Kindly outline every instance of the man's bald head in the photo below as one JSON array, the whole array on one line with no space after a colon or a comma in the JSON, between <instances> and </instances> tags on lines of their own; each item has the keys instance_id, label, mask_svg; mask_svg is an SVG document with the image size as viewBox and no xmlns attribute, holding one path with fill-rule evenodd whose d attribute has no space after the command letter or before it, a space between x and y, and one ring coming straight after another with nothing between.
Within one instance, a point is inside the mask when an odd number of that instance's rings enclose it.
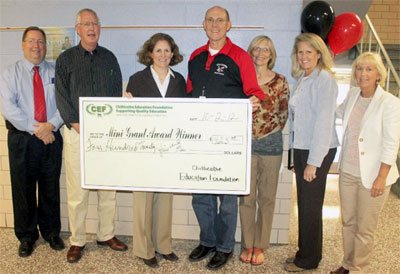
<instances>
[{"instance_id":1,"label":"man's bald head","mask_svg":"<svg viewBox=\"0 0 400 274\"><path fill-rule=\"evenodd\" d=\"M224 8L220 6L214 6L210 8L206 11L205 18L207 18L207 14L211 11L215 9L219 9L223 11L224 11L224 12L226 15L226 20L229 21L230 21L229 11L228 13L227 9Z\"/></svg>"}]
</instances>

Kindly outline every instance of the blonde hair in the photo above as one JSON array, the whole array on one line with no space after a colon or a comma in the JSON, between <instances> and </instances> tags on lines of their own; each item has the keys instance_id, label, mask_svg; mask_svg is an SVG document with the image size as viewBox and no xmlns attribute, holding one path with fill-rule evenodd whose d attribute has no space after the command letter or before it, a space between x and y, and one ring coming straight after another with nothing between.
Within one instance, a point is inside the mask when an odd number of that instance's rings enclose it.
<instances>
[{"instance_id":1,"label":"blonde hair","mask_svg":"<svg viewBox=\"0 0 400 274\"><path fill-rule=\"evenodd\" d=\"M364 52L359 56L355 59L352 65L352 81L354 81L354 83L357 83L355 75L356 73L356 67L361 64L368 64L376 67L380 77L380 79L377 79L377 84L381 85L382 87L385 85L385 81L387 76L387 72L382 60L381 56L379 54L371 52Z\"/></svg>"},{"instance_id":2,"label":"blonde hair","mask_svg":"<svg viewBox=\"0 0 400 274\"><path fill-rule=\"evenodd\" d=\"M292 76L296 78L300 76L303 71L297 59L298 44L301 42L304 42L317 51L320 55L317 66L322 70L325 70L334 75L334 72L332 71L333 63L331 56L327 47L323 40L317 35L313 33L302 33L295 38L295 40L291 55L292 65Z\"/></svg>"},{"instance_id":3,"label":"blonde hair","mask_svg":"<svg viewBox=\"0 0 400 274\"><path fill-rule=\"evenodd\" d=\"M270 52L270 61L269 59L267 66L271 71L274 66L276 61L276 51L274 45L272 41L269 37L264 35L260 35L260 36L255 37L251 42L248 48L247 52L253 57L253 53L252 55L253 50L257 45L263 41L267 41Z\"/></svg>"}]
</instances>

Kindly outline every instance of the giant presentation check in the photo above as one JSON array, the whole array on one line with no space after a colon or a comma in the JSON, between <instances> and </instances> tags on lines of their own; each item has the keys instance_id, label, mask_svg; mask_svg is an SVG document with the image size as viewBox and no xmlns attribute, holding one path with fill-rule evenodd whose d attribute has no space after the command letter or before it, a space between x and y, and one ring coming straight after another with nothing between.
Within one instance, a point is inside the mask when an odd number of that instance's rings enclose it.
<instances>
[{"instance_id":1,"label":"giant presentation check","mask_svg":"<svg viewBox=\"0 0 400 274\"><path fill-rule=\"evenodd\" d=\"M251 124L252 117L251 106L248 99L199 99L99 98L80 98L81 165L82 187L92 189L106 189L166 192L245 194L249 194L250 176Z\"/></svg>"}]
</instances>

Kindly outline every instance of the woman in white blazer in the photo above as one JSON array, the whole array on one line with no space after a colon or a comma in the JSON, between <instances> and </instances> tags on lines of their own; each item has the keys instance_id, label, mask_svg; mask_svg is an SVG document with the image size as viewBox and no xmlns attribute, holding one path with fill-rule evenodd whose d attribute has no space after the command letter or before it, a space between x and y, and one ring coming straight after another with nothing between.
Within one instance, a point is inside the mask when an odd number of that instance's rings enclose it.
<instances>
[{"instance_id":1,"label":"woman in white blazer","mask_svg":"<svg viewBox=\"0 0 400 274\"><path fill-rule=\"evenodd\" d=\"M342 150L339 162L340 175L339 180L339 185L341 204L344 257L341 267L330 273L368 273L369 258L372 252L374 235L377 225L379 214L390 191L390 185L396 181L399 175L396 165L396 161L399 148L400 132L400 100L384 90L380 85L384 84L387 73L380 56L375 53L367 52L360 55L354 62L352 68L352 78L357 82L358 87L350 89L345 100L338 108L336 112L337 117L343 119L343 129Z\"/></svg>"}]
</instances>

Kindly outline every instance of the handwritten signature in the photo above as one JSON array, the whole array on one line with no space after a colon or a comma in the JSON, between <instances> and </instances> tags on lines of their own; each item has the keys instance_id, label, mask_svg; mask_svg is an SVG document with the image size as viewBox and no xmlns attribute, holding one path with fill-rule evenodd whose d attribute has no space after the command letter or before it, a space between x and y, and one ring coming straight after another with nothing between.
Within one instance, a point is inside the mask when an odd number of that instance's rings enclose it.
<instances>
[{"instance_id":1,"label":"handwritten signature","mask_svg":"<svg viewBox=\"0 0 400 274\"><path fill-rule=\"evenodd\" d=\"M192 121L206 121L225 122L235 122L240 121L240 119L237 114L233 112L229 113L220 113L222 112L212 113L205 112L196 117L190 117L189 120Z\"/></svg>"},{"instance_id":2,"label":"handwritten signature","mask_svg":"<svg viewBox=\"0 0 400 274\"><path fill-rule=\"evenodd\" d=\"M128 141L111 139L105 140L100 140L89 137L86 143L85 152L122 152L145 153L159 153L161 157L164 153L177 153L186 151L179 140L168 142L160 143L156 143L152 141L143 140L134 142L130 142Z\"/></svg>"}]
</instances>

